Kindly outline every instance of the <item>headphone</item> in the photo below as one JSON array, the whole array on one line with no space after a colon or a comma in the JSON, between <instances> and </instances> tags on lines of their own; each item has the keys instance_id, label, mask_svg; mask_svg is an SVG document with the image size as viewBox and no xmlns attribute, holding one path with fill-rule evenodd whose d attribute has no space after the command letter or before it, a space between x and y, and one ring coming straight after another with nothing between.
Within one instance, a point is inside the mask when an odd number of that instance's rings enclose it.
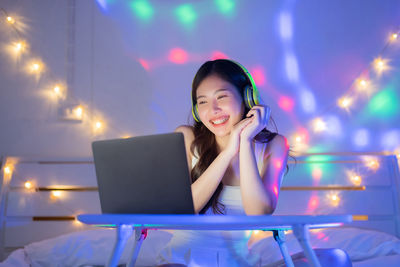
<instances>
[{"instance_id":1,"label":"headphone","mask_svg":"<svg viewBox=\"0 0 400 267\"><path fill-rule=\"evenodd\" d=\"M250 109L261 102L260 100L259 93L256 86L255 82L250 73L244 66L237 62L229 59L225 59L235 64L240 67L250 82L250 85L247 85L243 88L244 92L244 102L247 108ZM196 122L201 122L200 117L198 111L198 103L194 104L193 96L191 96L192 104L192 115Z\"/></svg>"}]
</instances>

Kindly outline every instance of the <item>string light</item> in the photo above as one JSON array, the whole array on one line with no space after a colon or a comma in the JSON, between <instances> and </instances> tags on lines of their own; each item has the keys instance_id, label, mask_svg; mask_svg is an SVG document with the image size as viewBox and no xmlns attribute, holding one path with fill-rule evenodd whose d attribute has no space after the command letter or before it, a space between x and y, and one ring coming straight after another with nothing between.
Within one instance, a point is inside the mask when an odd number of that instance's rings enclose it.
<instances>
[{"instance_id":1,"label":"string light","mask_svg":"<svg viewBox=\"0 0 400 267\"><path fill-rule=\"evenodd\" d=\"M326 130L327 129L326 124L322 119L318 118L316 119L312 122L313 126L315 132L321 132Z\"/></svg>"},{"instance_id":2,"label":"string light","mask_svg":"<svg viewBox=\"0 0 400 267\"><path fill-rule=\"evenodd\" d=\"M352 98L348 97L343 97L339 99L338 102L339 107L343 108L344 109L348 110L353 101Z\"/></svg>"},{"instance_id":3,"label":"string light","mask_svg":"<svg viewBox=\"0 0 400 267\"><path fill-rule=\"evenodd\" d=\"M383 59L379 57L380 58L375 59L373 63L375 70L379 76L383 71L385 71L389 69L388 63L387 65L388 61L387 59Z\"/></svg>"},{"instance_id":4,"label":"string light","mask_svg":"<svg viewBox=\"0 0 400 267\"><path fill-rule=\"evenodd\" d=\"M338 194L337 194L332 193L328 195L328 198L332 206L338 207L337 206L339 205L340 201L340 196L339 198Z\"/></svg>"},{"instance_id":5,"label":"string light","mask_svg":"<svg viewBox=\"0 0 400 267\"><path fill-rule=\"evenodd\" d=\"M83 113L83 107L81 106L76 107L73 111L73 112L76 118L81 119L82 119Z\"/></svg>"},{"instance_id":6,"label":"string light","mask_svg":"<svg viewBox=\"0 0 400 267\"><path fill-rule=\"evenodd\" d=\"M14 24L15 22L14 18L10 16L7 16L6 21L11 24Z\"/></svg>"},{"instance_id":7,"label":"string light","mask_svg":"<svg viewBox=\"0 0 400 267\"><path fill-rule=\"evenodd\" d=\"M358 175L353 175L350 179L353 184L357 186L360 186L362 181L361 177Z\"/></svg>"},{"instance_id":8,"label":"string light","mask_svg":"<svg viewBox=\"0 0 400 267\"><path fill-rule=\"evenodd\" d=\"M32 182L28 181L27 180L24 184L24 187L27 189L31 189L33 185Z\"/></svg>"},{"instance_id":9,"label":"string light","mask_svg":"<svg viewBox=\"0 0 400 267\"><path fill-rule=\"evenodd\" d=\"M4 173L7 174L11 174L12 172L12 168L10 166L6 166L4 169Z\"/></svg>"},{"instance_id":10,"label":"string light","mask_svg":"<svg viewBox=\"0 0 400 267\"><path fill-rule=\"evenodd\" d=\"M51 197L52 199L56 199L60 198L62 194L61 191L55 190L56 191L51 191Z\"/></svg>"},{"instance_id":11,"label":"string light","mask_svg":"<svg viewBox=\"0 0 400 267\"><path fill-rule=\"evenodd\" d=\"M100 129L102 127L102 123L99 121L98 120L95 124L96 129Z\"/></svg>"},{"instance_id":12,"label":"string light","mask_svg":"<svg viewBox=\"0 0 400 267\"><path fill-rule=\"evenodd\" d=\"M394 41L397 40L398 36L398 33L394 33L392 34L390 39L392 40L390 41Z\"/></svg>"},{"instance_id":13,"label":"string light","mask_svg":"<svg viewBox=\"0 0 400 267\"><path fill-rule=\"evenodd\" d=\"M380 165L378 160L374 159L371 159L366 162L366 167L372 170L376 170L378 169Z\"/></svg>"}]
</instances>

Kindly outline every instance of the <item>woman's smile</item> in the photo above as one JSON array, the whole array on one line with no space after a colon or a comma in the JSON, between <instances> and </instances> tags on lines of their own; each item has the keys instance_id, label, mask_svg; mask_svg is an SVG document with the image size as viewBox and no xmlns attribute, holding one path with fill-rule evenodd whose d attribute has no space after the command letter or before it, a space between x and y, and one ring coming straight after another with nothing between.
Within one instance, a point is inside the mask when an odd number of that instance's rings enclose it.
<instances>
[{"instance_id":1,"label":"woman's smile","mask_svg":"<svg viewBox=\"0 0 400 267\"><path fill-rule=\"evenodd\" d=\"M219 116L221 117L214 118L210 120L210 121L213 125L219 127L217 126L222 126L226 124L227 124L228 120L229 120L229 116Z\"/></svg>"}]
</instances>

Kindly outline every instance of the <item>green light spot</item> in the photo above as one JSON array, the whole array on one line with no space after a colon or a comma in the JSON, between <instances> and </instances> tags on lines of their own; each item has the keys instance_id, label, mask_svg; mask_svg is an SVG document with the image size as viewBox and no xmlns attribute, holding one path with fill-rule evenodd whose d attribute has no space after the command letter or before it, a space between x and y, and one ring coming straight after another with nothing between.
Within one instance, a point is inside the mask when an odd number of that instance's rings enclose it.
<instances>
[{"instance_id":1,"label":"green light spot","mask_svg":"<svg viewBox=\"0 0 400 267\"><path fill-rule=\"evenodd\" d=\"M389 118L393 117L397 115L399 111L399 97L396 92L392 87L389 87L374 96L369 103L367 109L371 116L381 118Z\"/></svg>"},{"instance_id":2,"label":"green light spot","mask_svg":"<svg viewBox=\"0 0 400 267\"><path fill-rule=\"evenodd\" d=\"M220 11L222 13L226 15L232 15L234 12L235 8L235 4L234 0L215 0L217 7Z\"/></svg>"},{"instance_id":3,"label":"green light spot","mask_svg":"<svg viewBox=\"0 0 400 267\"><path fill-rule=\"evenodd\" d=\"M185 4L178 7L175 12L178 17L179 20L184 26L189 27L193 26L193 24L196 20L197 19L197 15L193 8L191 4Z\"/></svg>"},{"instance_id":4,"label":"green light spot","mask_svg":"<svg viewBox=\"0 0 400 267\"><path fill-rule=\"evenodd\" d=\"M137 1L133 1L130 3L130 7L138 17L144 21L148 21L153 17L154 11L154 10L147 0L135 0Z\"/></svg>"}]
</instances>

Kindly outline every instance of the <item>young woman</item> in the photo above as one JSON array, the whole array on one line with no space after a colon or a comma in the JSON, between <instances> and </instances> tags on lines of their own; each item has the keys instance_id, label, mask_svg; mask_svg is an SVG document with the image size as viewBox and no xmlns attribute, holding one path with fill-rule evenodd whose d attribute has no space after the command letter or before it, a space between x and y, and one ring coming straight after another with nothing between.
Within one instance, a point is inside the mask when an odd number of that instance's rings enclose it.
<instances>
[{"instance_id":1,"label":"young woman","mask_svg":"<svg viewBox=\"0 0 400 267\"><path fill-rule=\"evenodd\" d=\"M205 214L236 214L259 215L272 214L276 207L281 183L286 168L289 148L287 140L284 136L266 130L270 117L270 109L261 103L253 80L244 67L231 60L221 59L204 63L197 72L192 85L192 103L195 122L193 126L180 126L175 130L183 133L187 152L188 166L191 171L193 200L196 213ZM247 231L176 231L169 245L160 256L160 263L181 263L191 266L255 266L259 260L259 255L252 255L247 246L249 238Z\"/></svg>"}]
</instances>

